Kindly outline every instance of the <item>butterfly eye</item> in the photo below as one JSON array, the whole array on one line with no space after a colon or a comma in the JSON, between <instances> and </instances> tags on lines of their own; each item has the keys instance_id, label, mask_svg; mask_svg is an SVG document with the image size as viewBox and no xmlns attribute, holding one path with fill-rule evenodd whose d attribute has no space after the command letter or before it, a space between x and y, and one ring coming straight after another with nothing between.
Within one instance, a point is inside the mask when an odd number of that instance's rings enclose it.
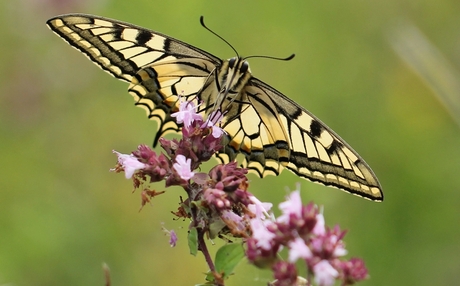
<instances>
[{"instance_id":1,"label":"butterfly eye","mask_svg":"<svg viewBox=\"0 0 460 286\"><path fill-rule=\"evenodd\" d=\"M235 64L237 60L237 59L238 58L234 57L230 59L229 62L229 68L234 68Z\"/></svg>"},{"instance_id":2,"label":"butterfly eye","mask_svg":"<svg viewBox=\"0 0 460 286\"><path fill-rule=\"evenodd\" d=\"M243 74L247 72L249 68L249 65L247 61L244 61L241 66L240 69L240 73Z\"/></svg>"}]
</instances>

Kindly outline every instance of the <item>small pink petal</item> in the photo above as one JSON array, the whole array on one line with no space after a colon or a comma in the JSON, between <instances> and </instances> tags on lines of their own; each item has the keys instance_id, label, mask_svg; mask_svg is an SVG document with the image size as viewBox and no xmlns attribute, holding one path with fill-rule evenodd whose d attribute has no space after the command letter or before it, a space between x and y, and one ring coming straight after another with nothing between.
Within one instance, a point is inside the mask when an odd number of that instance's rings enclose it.
<instances>
[{"instance_id":1,"label":"small pink petal","mask_svg":"<svg viewBox=\"0 0 460 286\"><path fill-rule=\"evenodd\" d=\"M315 278L315 282L319 285L324 286L329 286L334 284L335 280L338 276L339 275L338 271L334 268L332 266L327 260L322 260L313 266L313 270Z\"/></svg>"},{"instance_id":2,"label":"small pink petal","mask_svg":"<svg viewBox=\"0 0 460 286\"><path fill-rule=\"evenodd\" d=\"M298 237L293 241L289 242L288 246L289 246L290 250L289 251L289 259L288 257L289 262L294 263L300 258L305 259L311 258L313 254L312 253L309 247L308 247L303 239L299 237Z\"/></svg>"},{"instance_id":3,"label":"small pink petal","mask_svg":"<svg viewBox=\"0 0 460 286\"><path fill-rule=\"evenodd\" d=\"M299 190L294 190L288 197L285 201L279 204L279 208L282 212L282 215L278 217L277 221L282 223L286 223L290 220L290 215L293 214L297 217L300 218L302 214L302 203Z\"/></svg>"},{"instance_id":4,"label":"small pink petal","mask_svg":"<svg viewBox=\"0 0 460 286\"><path fill-rule=\"evenodd\" d=\"M173 164L173 167L181 178L184 180L188 180L192 178L194 176L194 172L191 171L191 159L186 159L185 155L177 155L176 158L176 163Z\"/></svg>"},{"instance_id":5,"label":"small pink petal","mask_svg":"<svg viewBox=\"0 0 460 286\"><path fill-rule=\"evenodd\" d=\"M120 165L122 165L123 168L125 173L125 178L130 179L137 170L143 169L147 166L143 163L139 162L137 158L132 155L130 155L122 154L116 151L112 151L118 156L118 161Z\"/></svg>"}]
</instances>

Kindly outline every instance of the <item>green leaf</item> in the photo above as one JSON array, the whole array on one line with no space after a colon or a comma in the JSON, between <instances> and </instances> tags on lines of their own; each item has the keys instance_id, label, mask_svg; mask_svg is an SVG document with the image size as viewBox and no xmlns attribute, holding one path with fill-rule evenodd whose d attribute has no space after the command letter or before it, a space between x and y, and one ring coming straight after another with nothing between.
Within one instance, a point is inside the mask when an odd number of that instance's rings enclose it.
<instances>
[{"instance_id":1,"label":"green leaf","mask_svg":"<svg viewBox=\"0 0 460 286\"><path fill-rule=\"evenodd\" d=\"M218 250L216 254L215 263L216 271L222 274L224 279L228 278L232 274L234 269L238 264L245 256L243 246L239 243L231 243L233 244L228 244L222 247Z\"/></svg>"},{"instance_id":2,"label":"green leaf","mask_svg":"<svg viewBox=\"0 0 460 286\"><path fill-rule=\"evenodd\" d=\"M196 228L194 227L190 229L188 235L188 244L190 252L193 256L196 256L198 251L198 233Z\"/></svg>"},{"instance_id":3,"label":"green leaf","mask_svg":"<svg viewBox=\"0 0 460 286\"><path fill-rule=\"evenodd\" d=\"M212 284L215 280L215 278L212 272L210 271L209 271L206 273L205 280L209 282L206 283L210 283Z\"/></svg>"}]
</instances>

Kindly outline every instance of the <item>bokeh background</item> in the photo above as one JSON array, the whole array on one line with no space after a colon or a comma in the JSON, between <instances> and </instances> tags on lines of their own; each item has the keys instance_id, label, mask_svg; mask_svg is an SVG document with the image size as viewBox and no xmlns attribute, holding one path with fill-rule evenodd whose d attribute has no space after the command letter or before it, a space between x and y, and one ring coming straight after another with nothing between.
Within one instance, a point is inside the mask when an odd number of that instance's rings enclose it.
<instances>
[{"instance_id":1,"label":"bokeh background","mask_svg":"<svg viewBox=\"0 0 460 286\"><path fill-rule=\"evenodd\" d=\"M233 44L241 55L269 55L283 57L296 52L296 58L288 62L259 59L250 61L253 73L317 115L352 145L372 167L384 186L385 202L376 203L302 180L287 171L278 177L258 178L252 175L250 189L264 201L280 202L290 188L300 181L304 200L324 205L327 225L339 224L349 230L346 240L349 253L365 259L372 278L360 285L456 285L460 279L460 128L458 122L460 94L460 2L456 0L428 0L268 2L264 1L195 1L7 0L0 3L0 167L0 285L104 285L102 263L108 263L114 285L192 285L202 282L206 266L202 257L189 256L185 238L187 222L173 220L170 211L177 208L178 197L185 194L179 189L172 189L139 212L140 200L139 193L131 194L132 185L123 175L109 172L117 160L110 150L129 152L141 143L150 144L155 134L156 123L146 120L144 111L134 106L126 84L110 77L48 30L44 23L49 18L62 13L81 12L114 18L157 30L197 46L223 58L235 56L231 49L199 25L199 16L204 15L208 25ZM227 285L265 285L271 275L242 262ZM171 249L160 224L179 233L179 246ZM222 242L216 241L215 251Z\"/></svg>"}]
</instances>

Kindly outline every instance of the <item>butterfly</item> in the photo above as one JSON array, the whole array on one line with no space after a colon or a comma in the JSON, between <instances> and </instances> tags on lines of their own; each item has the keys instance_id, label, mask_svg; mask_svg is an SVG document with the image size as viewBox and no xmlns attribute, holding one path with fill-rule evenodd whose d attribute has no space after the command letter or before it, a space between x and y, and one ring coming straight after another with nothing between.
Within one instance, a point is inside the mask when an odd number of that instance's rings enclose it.
<instances>
[{"instance_id":1,"label":"butterfly","mask_svg":"<svg viewBox=\"0 0 460 286\"><path fill-rule=\"evenodd\" d=\"M220 126L225 130L224 147L216 156L224 163L235 160L239 153L244 157L242 165L261 177L268 175L278 175L285 168L299 176L318 183L337 188L374 201L383 201L383 195L380 183L368 164L340 137L311 113L269 85L252 76L247 60L238 56L224 60L198 48L164 34L119 21L91 15L79 14L68 14L55 17L47 21L48 27L73 47L80 51L101 68L115 77L130 84L128 90L135 100L135 105L142 107L146 110L149 118L158 122L158 130L154 140L154 147L161 136L170 131L179 132L181 128L170 114L178 110L179 98L184 98L199 105L199 112L206 116L216 109L226 112Z\"/></svg>"}]
</instances>

